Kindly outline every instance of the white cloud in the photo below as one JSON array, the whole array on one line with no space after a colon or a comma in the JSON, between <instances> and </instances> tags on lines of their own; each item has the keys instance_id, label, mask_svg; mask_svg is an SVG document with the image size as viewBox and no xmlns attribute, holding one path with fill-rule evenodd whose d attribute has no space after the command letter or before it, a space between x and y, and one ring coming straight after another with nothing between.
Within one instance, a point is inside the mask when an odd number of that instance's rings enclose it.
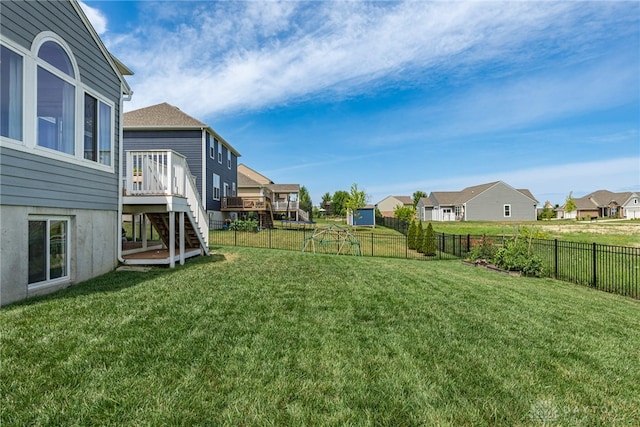
<instances>
[{"instance_id":1,"label":"white cloud","mask_svg":"<svg viewBox=\"0 0 640 427\"><path fill-rule=\"evenodd\" d=\"M137 91L130 109L166 100L200 116L243 109L267 108L275 103L286 103L312 97L341 97L366 92L370 85L380 85L382 76L394 81L411 80L414 72L424 74L424 70L462 75L475 63L527 60L531 54L522 47L528 40L538 44L538 48L562 33L572 32L571 37L582 39L580 26L571 24L590 14L594 6L576 5L569 2L532 3L441 2L371 3L349 2L225 2L203 4L197 11L197 20L188 20L171 28L155 27L153 21L144 21L145 26L109 48L137 72L130 81ZM561 49L550 41L548 49ZM604 12L596 19L607 20ZM163 11L172 5L164 3Z\"/></svg>"},{"instance_id":2,"label":"white cloud","mask_svg":"<svg viewBox=\"0 0 640 427\"><path fill-rule=\"evenodd\" d=\"M79 4L94 28L96 32L100 35L104 34L107 30L107 19L105 15L99 10L88 5L81 1L79 1Z\"/></svg>"}]
</instances>

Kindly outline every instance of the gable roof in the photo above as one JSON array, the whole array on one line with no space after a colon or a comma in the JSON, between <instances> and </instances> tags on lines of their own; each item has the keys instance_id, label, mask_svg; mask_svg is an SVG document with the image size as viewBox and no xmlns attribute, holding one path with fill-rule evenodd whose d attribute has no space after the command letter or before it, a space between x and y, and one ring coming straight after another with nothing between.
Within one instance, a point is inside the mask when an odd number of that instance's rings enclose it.
<instances>
[{"instance_id":1,"label":"gable roof","mask_svg":"<svg viewBox=\"0 0 640 427\"><path fill-rule=\"evenodd\" d=\"M238 174L242 174L248 180L247 183L252 182L259 185L269 184L273 184L273 181L267 177L251 168L242 163L240 163L237 168L238 170Z\"/></svg>"},{"instance_id":2,"label":"gable roof","mask_svg":"<svg viewBox=\"0 0 640 427\"><path fill-rule=\"evenodd\" d=\"M395 199L399 202L406 206L409 205L413 206L413 201L412 197L408 196L393 196L391 195L386 197L377 203L376 206L388 199Z\"/></svg>"},{"instance_id":3,"label":"gable roof","mask_svg":"<svg viewBox=\"0 0 640 427\"><path fill-rule=\"evenodd\" d=\"M219 140L237 157L241 156L237 150L208 125L193 117L183 112L179 108L165 102L154 105L127 112L123 114L123 130L130 130L205 130Z\"/></svg>"},{"instance_id":4,"label":"gable roof","mask_svg":"<svg viewBox=\"0 0 640 427\"><path fill-rule=\"evenodd\" d=\"M183 112L178 108L165 102L160 104L155 105L124 113L124 128L155 128L188 129L204 129L209 127L208 125Z\"/></svg>"},{"instance_id":5,"label":"gable roof","mask_svg":"<svg viewBox=\"0 0 640 427\"><path fill-rule=\"evenodd\" d=\"M617 193L606 190L598 190L579 198L574 198L577 210L591 210L597 208L601 208L608 207L612 202L622 206L626 202L636 193L630 192L623 192ZM565 203L560 209L564 210Z\"/></svg>"},{"instance_id":6,"label":"gable roof","mask_svg":"<svg viewBox=\"0 0 640 427\"><path fill-rule=\"evenodd\" d=\"M422 199L424 206L428 207L441 206L452 206L461 205L468 202L480 194L500 183L505 185L510 188L510 186L502 181L492 182L468 187L460 191L431 192L428 198ZM512 189L522 194L537 203L536 199L528 189L514 189Z\"/></svg>"},{"instance_id":7,"label":"gable roof","mask_svg":"<svg viewBox=\"0 0 640 427\"><path fill-rule=\"evenodd\" d=\"M300 184L277 184L265 176L243 164L238 164L238 187L264 187L276 193L299 193L300 189Z\"/></svg>"}]
</instances>

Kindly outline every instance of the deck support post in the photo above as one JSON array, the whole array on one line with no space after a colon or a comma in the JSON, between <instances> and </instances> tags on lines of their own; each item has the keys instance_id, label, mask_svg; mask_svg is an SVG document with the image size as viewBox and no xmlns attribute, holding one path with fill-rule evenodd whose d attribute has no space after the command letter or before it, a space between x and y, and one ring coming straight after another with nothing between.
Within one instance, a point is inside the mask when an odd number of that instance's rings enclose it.
<instances>
[{"instance_id":1,"label":"deck support post","mask_svg":"<svg viewBox=\"0 0 640 427\"><path fill-rule=\"evenodd\" d=\"M169 211L169 250L170 264L170 268L174 268L175 266L175 211Z\"/></svg>"},{"instance_id":2,"label":"deck support post","mask_svg":"<svg viewBox=\"0 0 640 427\"><path fill-rule=\"evenodd\" d=\"M179 257L179 261L180 265L184 265L185 261L185 212L179 212L179 250L180 252Z\"/></svg>"}]
</instances>

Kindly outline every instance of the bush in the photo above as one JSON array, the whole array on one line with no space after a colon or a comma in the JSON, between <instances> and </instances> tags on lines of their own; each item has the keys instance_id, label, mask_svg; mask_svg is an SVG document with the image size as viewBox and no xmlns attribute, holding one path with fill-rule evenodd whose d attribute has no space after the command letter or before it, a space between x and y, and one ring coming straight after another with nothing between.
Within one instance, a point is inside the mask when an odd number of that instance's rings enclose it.
<instances>
[{"instance_id":1,"label":"bush","mask_svg":"<svg viewBox=\"0 0 640 427\"><path fill-rule=\"evenodd\" d=\"M418 225L416 231L415 248L419 253L423 253L423 248L424 232L423 228L422 223L421 221L418 221Z\"/></svg>"},{"instance_id":2,"label":"bush","mask_svg":"<svg viewBox=\"0 0 640 427\"><path fill-rule=\"evenodd\" d=\"M531 240L535 233L524 226L513 239L506 241L503 247L496 250L492 260L495 265L505 270L514 271L519 271L528 276L542 276L544 272L543 265L541 257L531 252Z\"/></svg>"},{"instance_id":3,"label":"bush","mask_svg":"<svg viewBox=\"0 0 640 427\"><path fill-rule=\"evenodd\" d=\"M422 252L427 256L436 256L436 245L435 234L431 223L429 223L424 233L422 245Z\"/></svg>"},{"instance_id":4,"label":"bush","mask_svg":"<svg viewBox=\"0 0 640 427\"><path fill-rule=\"evenodd\" d=\"M231 223L230 228L235 230L242 231L259 231L258 221L253 219L244 220L238 219Z\"/></svg>"},{"instance_id":5,"label":"bush","mask_svg":"<svg viewBox=\"0 0 640 427\"><path fill-rule=\"evenodd\" d=\"M472 247L469 253L468 257L471 261L475 261L481 259L489 260L494 258L496 251L496 249L492 241L489 240L486 235L483 235L481 239L480 243Z\"/></svg>"}]
</instances>

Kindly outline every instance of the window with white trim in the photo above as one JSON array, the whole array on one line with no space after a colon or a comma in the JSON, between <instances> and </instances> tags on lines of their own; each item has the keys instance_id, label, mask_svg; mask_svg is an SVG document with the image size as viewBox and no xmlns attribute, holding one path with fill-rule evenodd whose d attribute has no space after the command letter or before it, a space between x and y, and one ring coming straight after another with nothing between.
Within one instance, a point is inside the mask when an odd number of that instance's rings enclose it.
<instances>
[{"instance_id":1,"label":"window with white trim","mask_svg":"<svg viewBox=\"0 0 640 427\"><path fill-rule=\"evenodd\" d=\"M111 165L112 139L112 110L110 106L85 92L84 101L84 159L91 160L106 165Z\"/></svg>"},{"instance_id":2,"label":"window with white trim","mask_svg":"<svg viewBox=\"0 0 640 427\"><path fill-rule=\"evenodd\" d=\"M24 63L23 56L6 46L1 44L0 49L0 136L19 141L23 140L23 83Z\"/></svg>"},{"instance_id":3,"label":"window with white trim","mask_svg":"<svg viewBox=\"0 0 640 427\"><path fill-rule=\"evenodd\" d=\"M222 163L222 145L219 140L215 139L215 140L217 147L217 151L218 161L221 165Z\"/></svg>"},{"instance_id":4,"label":"window with white trim","mask_svg":"<svg viewBox=\"0 0 640 427\"><path fill-rule=\"evenodd\" d=\"M213 176L213 199L216 200L220 200L220 176L214 173Z\"/></svg>"},{"instance_id":5,"label":"window with white trim","mask_svg":"<svg viewBox=\"0 0 640 427\"><path fill-rule=\"evenodd\" d=\"M503 214L504 212L504 217L511 217L511 205L509 204L505 204L504 207Z\"/></svg>"},{"instance_id":6,"label":"window with white trim","mask_svg":"<svg viewBox=\"0 0 640 427\"><path fill-rule=\"evenodd\" d=\"M232 165L231 160L231 154L230 150L227 149L227 165L228 169L231 169Z\"/></svg>"},{"instance_id":7,"label":"window with white trim","mask_svg":"<svg viewBox=\"0 0 640 427\"><path fill-rule=\"evenodd\" d=\"M228 197L229 195L229 185L226 181L224 184L223 191L223 197Z\"/></svg>"},{"instance_id":8,"label":"window with white trim","mask_svg":"<svg viewBox=\"0 0 640 427\"><path fill-rule=\"evenodd\" d=\"M2 141L12 143L17 149L52 158L91 167L113 170L116 132L114 132L116 103L83 83L72 51L63 39L51 31L45 31L36 36L30 49L25 49L4 36L0 44L0 137Z\"/></svg>"},{"instance_id":9,"label":"window with white trim","mask_svg":"<svg viewBox=\"0 0 640 427\"><path fill-rule=\"evenodd\" d=\"M236 183L234 182L232 182L232 196L236 197L235 196L237 195L236 190Z\"/></svg>"},{"instance_id":10,"label":"window with white trim","mask_svg":"<svg viewBox=\"0 0 640 427\"><path fill-rule=\"evenodd\" d=\"M211 159L215 159L215 147L214 138L209 135L208 134L209 144L209 155Z\"/></svg>"},{"instance_id":11,"label":"window with white trim","mask_svg":"<svg viewBox=\"0 0 640 427\"><path fill-rule=\"evenodd\" d=\"M29 254L28 262L29 266L28 271L28 284L37 286L69 279L70 246L69 241L69 220L65 218L31 218L28 222Z\"/></svg>"},{"instance_id":12,"label":"window with white trim","mask_svg":"<svg viewBox=\"0 0 640 427\"><path fill-rule=\"evenodd\" d=\"M38 53L36 85L37 89L37 145L71 155L75 155L75 116L76 78L70 58L63 48L57 43L51 40L46 40L39 48Z\"/></svg>"}]
</instances>

